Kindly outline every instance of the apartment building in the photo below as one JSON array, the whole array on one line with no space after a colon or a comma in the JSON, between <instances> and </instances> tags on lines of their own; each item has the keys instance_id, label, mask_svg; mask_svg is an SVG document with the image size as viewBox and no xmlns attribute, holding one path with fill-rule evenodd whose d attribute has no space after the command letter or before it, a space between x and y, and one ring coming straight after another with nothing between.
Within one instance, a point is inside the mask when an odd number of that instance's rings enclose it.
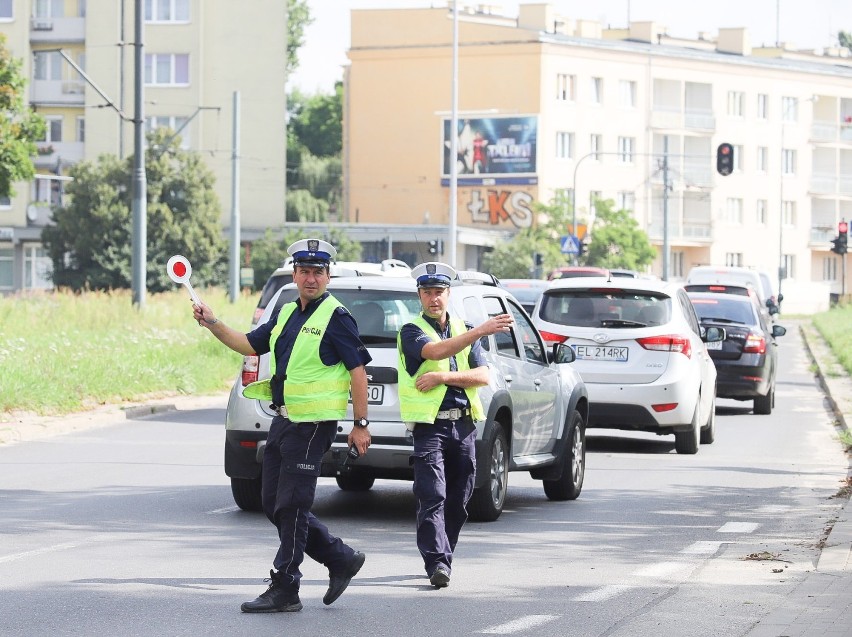
<instances>
[{"instance_id":1,"label":"apartment building","mask_svg":"<svg viewBox=\"0 0 852 637\"><path fill-rule=\"evenodd\" d=\"M223 233L230 230L234 128L239 133L239 198L243 235L259 236L267 227L280 227L285 219L287 3L279 0L253 0L249 2L213 2L202 0L142 0L144 13L144 111L147 130L166 126L178 132L185 147L199 152L216 177L216 188L222 207ZM60 202L70 166L106 153L125 158L133 154L135 0L0 0L0 32L6 35L12 55L23 60L23 72L29 79L30 106L45 117L48 129L34 161L38 174L32 183L16 184L17 196L0 200L0 293L50 287L50 263L41 244L41 231L49 221L52 207ZM234 93L239 92L240 119L234 125Z\"/></svg>"},{"instance_id":2,"label":"apartment building","mask_svg":"<svg viewBox=\"0 0 852 637\"><path fill-rule=\"evenodd\" d=\"M847 50L797 51L783 47L752 47L746 29L729 28L691 40L670 38L660 24L643 22L619 30L558 15L551 4L520 4L518 16L502 16L489 6L460 7L458 53L457 266L474 268L489 245L535 222L533 203L574 202L578 222L593 225L596 199L609 199L632 212L659 251L653 273L679 279L697 264L749 265L781 276L788 309L841 291L842 262L828 250L840 219L852 219L852 61ZM422 253L422 241L451 226L449 150L452 79L452 6L438 8L352 11L344 132L345 216L380 228L409 223L407 246L397 241L398 250ZM725 141L735 148L735 171L725 178L715 171L716 148Z\"/></svg>"}]
</instances>

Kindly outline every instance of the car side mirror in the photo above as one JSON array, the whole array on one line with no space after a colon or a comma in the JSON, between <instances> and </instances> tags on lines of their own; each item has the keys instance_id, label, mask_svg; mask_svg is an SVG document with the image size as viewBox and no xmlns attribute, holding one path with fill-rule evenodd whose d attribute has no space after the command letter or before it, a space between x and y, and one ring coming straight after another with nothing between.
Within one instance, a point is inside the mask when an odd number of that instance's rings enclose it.
<instances>
[{"instance_id":1,"label":"car side mirror","mask_svg":"<svg viewBox=\"0 0 852 637\"><path fill-rule=\"evenodd\" d=\"M780 325L772 325L772 336L777 337L782 336L786 334L786 328Z\"/></svg>"},{"instance_id":2,"label":"car side mirror","mask_svg":"<svg viewBox=\"0 0 852 637\"><path fill-rule=\"evenodd\" d=\"M553 362L561 364L562 363L570 363L576 361L576 355L574 349L563 343L557 343L553 345L552 352L552 358Z\"/></svg>"},{"instance_id":3,"label":"car side mirror","mask_svg":"<svg viewBox=\"0 0 852 637\"><path fill-rule=\"evenodd\" d=\"M726 330L723 328L714 326L710 326L705 328L704 333L702 339L705 342L715 342L724 341L726 338Z\"/></svg>"}]
</instances>

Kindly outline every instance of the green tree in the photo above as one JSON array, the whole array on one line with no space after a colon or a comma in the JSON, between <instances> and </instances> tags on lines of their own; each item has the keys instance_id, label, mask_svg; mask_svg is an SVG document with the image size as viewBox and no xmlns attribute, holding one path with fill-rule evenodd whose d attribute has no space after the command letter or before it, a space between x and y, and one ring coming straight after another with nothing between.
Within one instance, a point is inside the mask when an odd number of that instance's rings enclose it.
<instances>
[{"instance_id":1,"label":"green tree","mask_svg":"<svg viewBox=\"0 0 852 637\"><path fill-rule=\"evenodd\" d=\"M307 0L288 0L287 13L287 27L288 31L287 52L287 65L286 72L288 76L298 67L298 51L304 43L304 29L313 22L307 2Z\"/></svg>"},{"instance_id":2,"label":"green tree","mask_svg":"<svg viewBox=\"0 0 852 637\"><path fill-rule=\"evenodd\" d=\"M214 175L203 163L198 153L181 149L179 137L167 140L174 133L167 129L159 129L148 136L149 146L160 149L158 153L146 153L147 197L147 289L154 293L175 288L166 271L167 259L175 254L186 255L193 267L192 281L194 285L224 284L227 279L226 247L220 224L221 208L214 189ZM81 162L71 169L72 182L67 185L68 205L54 209L54 225L43 229L42 238L54 264L53 281L58 286L76 290L129 288L131 281L132 182L133 156L123 160L105 154L94 162Z\"/></svg>"},{"instance_id":3,"label":"green tree","mask_svg":"<svg viewBox=\"0 0 852 637\"><path fill-rule=\"evenodd\" d=\"M339 155L342 149L342 117L343 87L342 82L336 82L333 93L305 96L295 89L288 97L289 127L301 146L309 150L311 154L321 158Z\"/></svg>"},{"instance_id":4,"label":"green tree","mask_svg":"<svg viewBox=\"0 0 852 637\"><path fill-rule=\"evenodd\" d=\"M606 268L620 268L640 270L653 261L656 253L649 241L647 234L639 228L638 223L630 211L622 210L615 210L613 200L598 200L596 204L596 216L591 232L586 258L586 264Z\"/></svg>"},{"instance_id":5,"label":"green tree","mask_svg":"<svg viewBox=\"0 0 852 637\"><path fill-rule=\"evenodd\" d=\"M12 184L17 181L31 180L35 172L31 157L35 155L37 150L35 140L42 138L45 131L44 119L28 107L25 98L26 81L21 73L21 60L13 58L6 46L6 36L0 32L0 196L10 196L16 194Z\"/></svg>"},{"instance_id":6,"label":"green tree","mask_svg":"<svg viewBox=\"0 0 852 637\"><path fill-rule=\"evenodd\" d=\"M843 31L839 31L838 36L838 41L840 45L852 51L852 33Z\"/></svg>"}]
</instances>

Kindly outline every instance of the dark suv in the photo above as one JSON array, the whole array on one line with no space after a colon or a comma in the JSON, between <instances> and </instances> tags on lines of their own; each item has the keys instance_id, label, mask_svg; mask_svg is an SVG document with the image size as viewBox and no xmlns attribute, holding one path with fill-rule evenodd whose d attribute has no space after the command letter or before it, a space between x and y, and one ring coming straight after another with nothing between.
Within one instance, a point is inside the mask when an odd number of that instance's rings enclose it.
<instances>
[{"instance_id":1,"label":"dark suv","mask_svg":"<svg viewBox=\"0 0 852 637\"><path fill-rule=\"evenodd\" d=\"M570 364L574 357L572 349L561 344L547 350L543 339L517 301L507 291L495 285L457 282L451 287L450 312L476 325L497 314L510 312L516 321L511 331L483 338L483 347L491 372L491 383L479 391L488 418L477 424L477 480L469 508L470 519L485 521L497 519L504 508L509 471L529 471L533 477L542 480L546 496L552 500L574 500L582 489L585 463L585 427L589 411L585 386ZM414 443L400 416L397 377L397 333L402 326L420 313L420 304L412 278L350 277L332 279L327 289L349 309L358 323L360 334L373 359L367 370L369 382L369 415L372 443L367 454L353 462L347 462L347 437L352 425L351 405L347 419L340 421L337 438L322 462L322 476L335 477L339 487L350 492L371 489L376 478L410 480L414 477L408 462ZM225 472L231 479L233 498L242 509L259 511L261 462L272 415L268 403L242 397L244 385L268 376L268 355L245 357L243 369L232 390L226 414ZM264 312L259 321L268 321L275 308L298 297L293 284L283 287Z\"/></svg>"}]
</instances>

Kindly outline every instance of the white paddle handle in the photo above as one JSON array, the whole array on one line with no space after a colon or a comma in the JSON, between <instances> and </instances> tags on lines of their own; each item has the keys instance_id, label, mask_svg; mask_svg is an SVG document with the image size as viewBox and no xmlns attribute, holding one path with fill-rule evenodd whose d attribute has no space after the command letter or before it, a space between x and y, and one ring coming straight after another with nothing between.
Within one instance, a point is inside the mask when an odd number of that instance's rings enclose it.
<instances>
[{"instance_id":1,"label":"white paddle handle","mask_svg":"<svg viewBox=\"0 0 852 637\"><path fill-rule=\"evenodd\" d=\"M183 283L187 289L193 301L196 305L201 305L201 301L200 299L194 290L190 282L187 280L183 282Z\"/></svg>"}]
</instances>

